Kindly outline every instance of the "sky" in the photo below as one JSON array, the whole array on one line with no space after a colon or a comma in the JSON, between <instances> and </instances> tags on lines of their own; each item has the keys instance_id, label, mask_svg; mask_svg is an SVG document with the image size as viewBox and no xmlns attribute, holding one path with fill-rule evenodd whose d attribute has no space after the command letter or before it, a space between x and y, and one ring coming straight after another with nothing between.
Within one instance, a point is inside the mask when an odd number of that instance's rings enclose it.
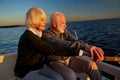
<instances>
[{"instance_id":1,"label":"sky","mask_svg":"<svg viewBox=\"0 0 120 80\"><path fill-rule=\"evenodd\" d=\"M120 0L0 0L0 26L3 25L15 25L24 24L26 12L32 7L38 7L44 10L47 16L47 20L49 21L49 18L52 13L57 11L60 12L64 13L65 16L67 21L75 21L92 20L99 19L116 18L120 18Z\"/></svg>"}]
</instances>

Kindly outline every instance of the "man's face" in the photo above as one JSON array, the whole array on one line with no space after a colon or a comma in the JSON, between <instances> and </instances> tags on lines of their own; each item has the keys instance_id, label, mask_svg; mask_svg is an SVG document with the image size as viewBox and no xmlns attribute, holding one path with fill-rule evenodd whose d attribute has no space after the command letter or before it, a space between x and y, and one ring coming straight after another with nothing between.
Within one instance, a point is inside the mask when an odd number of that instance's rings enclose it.
<instances>
[{"instance_id":1,"label":"man's face","mask_svg":"<svg viewBox=\"0 0 120 80\"><path fill-rule=\"evenodd\" d=\"M57 25L56 28L59 33L64 33L66 26L66 21L64 16L61 16Z\"/></svg>"}]
</instances>

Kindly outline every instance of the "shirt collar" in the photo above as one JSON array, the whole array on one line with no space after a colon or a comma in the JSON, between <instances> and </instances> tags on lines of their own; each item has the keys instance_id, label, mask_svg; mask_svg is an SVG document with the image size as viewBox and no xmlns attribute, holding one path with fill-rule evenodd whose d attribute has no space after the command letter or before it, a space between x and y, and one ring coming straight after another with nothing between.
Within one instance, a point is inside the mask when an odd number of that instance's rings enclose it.
<instances>
[{"instance_id":1,"label":"shirt collar","mask_svg":"<svg viewBox=\"0 0 120 80\"><path fill-rule=\"evenodd\" d=\"M37 29L33 28L28 28L28 30L32 31L34 34L41 38L42 34L42 31L38 31Z\"/></svg>"}]
</instances>

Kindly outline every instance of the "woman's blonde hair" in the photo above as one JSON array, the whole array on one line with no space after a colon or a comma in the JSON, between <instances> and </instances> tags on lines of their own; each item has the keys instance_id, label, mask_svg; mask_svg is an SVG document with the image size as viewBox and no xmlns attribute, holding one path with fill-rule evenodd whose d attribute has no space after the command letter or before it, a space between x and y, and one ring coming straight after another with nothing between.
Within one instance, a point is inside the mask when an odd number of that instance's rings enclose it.
<instances>
[{"instance_id":1,"label":"woman's blonde hair","mask_svg":"<svg viewBox=\"0 0 120 80\"><path fill-rule=\"evenodd\" d=\"M30 8L26 14L26 20L25 21L26 27L31 28L29 27L36 28L34 27L39 27L40 21L40 20L45 19L46 19L46 15L44 11L42 9L35 7L34 8Z\"/></svg>"}]
</instances>

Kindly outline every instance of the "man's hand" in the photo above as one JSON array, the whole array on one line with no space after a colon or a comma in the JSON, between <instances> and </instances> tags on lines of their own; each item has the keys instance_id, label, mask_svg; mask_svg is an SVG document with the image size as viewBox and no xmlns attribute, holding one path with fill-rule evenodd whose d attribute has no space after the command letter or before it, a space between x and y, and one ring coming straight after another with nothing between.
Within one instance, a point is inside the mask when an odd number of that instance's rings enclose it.
<instances>
[{"instance_id":1,"label":"man's hand","mask_svg":"<svg viewBox=\"0 0 120 80\"><path fill-rule=\"evenodd\" d=\"M101 62L104 58L104 52L101 48L94 46L93 45L90 49L90 52L92 60L96 62Z\"/></svg>"}]
</instances>

